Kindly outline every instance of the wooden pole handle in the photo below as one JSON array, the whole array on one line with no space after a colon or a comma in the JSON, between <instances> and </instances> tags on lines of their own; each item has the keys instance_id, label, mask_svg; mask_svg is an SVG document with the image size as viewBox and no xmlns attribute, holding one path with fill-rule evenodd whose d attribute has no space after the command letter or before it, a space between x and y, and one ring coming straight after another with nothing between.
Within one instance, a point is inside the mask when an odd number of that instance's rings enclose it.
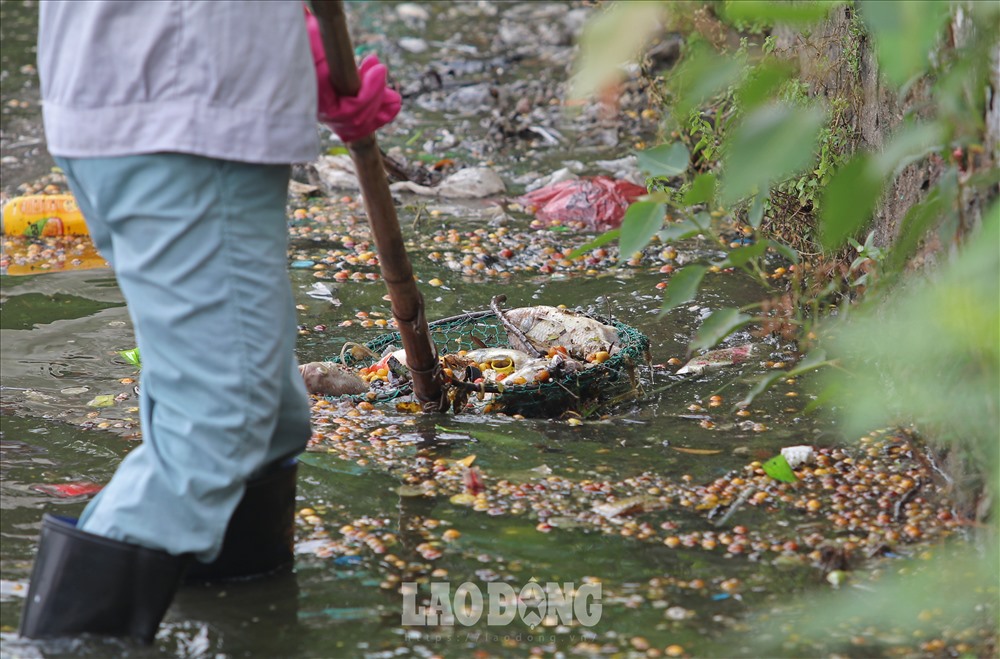
<instances>
[{"instance_id":1,"label":"wooden pole handle","mask_svg":"<svg viewBox=\"0 0 1000 659\"><path fill-rule=\"evenodd\" d=\"M354 163L378 256L383 279L386 284L413 382L413 390L424 411L443 411L448 406L443 388L441 368L424 313L423 299L416 285L411 264L406 251L379 149L374 135L370 135L346 144ZM352 96L357 94L360 84L342 2L338 0L313 0L312 7L318 21L329 68L331 85L337 95Z\"/></svg>"}]
</instances>

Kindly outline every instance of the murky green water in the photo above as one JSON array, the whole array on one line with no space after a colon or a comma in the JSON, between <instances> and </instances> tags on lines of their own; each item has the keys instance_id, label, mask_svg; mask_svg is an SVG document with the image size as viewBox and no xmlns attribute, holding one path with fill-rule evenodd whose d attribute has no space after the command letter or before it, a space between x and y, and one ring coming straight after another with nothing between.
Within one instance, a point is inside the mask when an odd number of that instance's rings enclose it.
<instances>
[{"instance_id":1,"label":"murky green water","mask_svg":"<svg viewBox=\"0 0 1000 659\"><path fill-rule=\"evenodd\" d=\"M97 270L2 278L2 522L2 579L13 591L0 598L0 622L5 653L66 655L324 657L487 654L522 656L539 647L543 651L681 646L688 654L730 655L740 651L726 637L750 611L790 592L810 587L820 577L807 567L789 570L699 547L673 548L549 515L552 531L541 533L536 512L491 515L436 497L401 496L397 490L416 461L475 457L475 464L492 479L537 483L540 472L621 483L647 474L705 484L787 444L816 443L821 425L800 414L809 397L787 398L782 390L764 396L753 407L753 419L767 430L742 424L730 407L750 386L744 381L765 370L758 361L685 384L614 411L607 419L573 427L562 421L472 416L421 418L397 413L390 405L370 427L386 427L400 441L392 462L320 450L303 455L299 483L299 508L312 508L321 521L299 520L296 574L262 583L182 590L153 649L140 649L113 641L86 640L54 645L25 644L12 636L22 605L17 592L28 576L42 511L78 515L85 500L56 498L36 486L70 481L105 482L135 441L137 412L131 384L119 381L136 373L116 352L134 346L128 316L110 272ZM485 307L496 292L506 293L510 305L563 304L612 314L649 335L654 365L685 354L685 346L706 310L750 302L758 292L736 274L713 276L696 302L660 321L657 283L664 278L652 267L603 269L598 275L519 272L507 280L462 277L428 257L433 246L415 242L412 257L420 280L444 279L445 288L423 287L431 320ZM519 619L507 625L431 627L401 625L405 602L390 578L409 575L452 584L506 582L517 591L528 582L601 582L603 611L596 626L545 624L533 630ZM407 27L389 5L366 5L358 16L359 29L379 46L378 31L426 38L433 52L445 42L468 48L448 51L456 61L507 57L504 71L487 67L482 79L503 82L534 75L553 62L519 55L516 61L494 35L500 16L523 5L431 5L432 21L419 29ZM301 362L337 355L344 341L367 341L383 330L338 326L359 311L388 311L381 282L335 283L336 305L311 297L313 270L291 270L304 328L326 327L303 334L298 347ZM416 104L384 142L401 146L419 129L425 133L410 149L418 155L424 139L439 139L445 127L463 126L473 147L449 149L471 164L482 142L478 120L455 107L423 110ZM600 149L571 141L547 150L524 142L497 144L490 156L507 176L567 160L627 155L633 135L619 147ZM367 517L396 539L387 551L409 566L402 570L377 551L327 555L316 549L342 527ZM469 204L424 221L422 234L446 227L468 231L483 225L482 204ZM642 516L653 527L674 522L691 529L713 529L702 513L674 508ZM461 533L431 560L422 553L427 519ZM388 50L402 80L416 80L432 58ZM642 370L647 392L672 382L668 369ZM693 412L687 408L720 392L727 402L723 410ZM121 394L116 406L96 411L85 404L98 394ZM748 510L729 524L760 522L761 514ZM737 597L719 585L728 578L744 583ZM415 205L401 210L402 225L411 226ZM5 54L8 29L26 30L24 24L4 21ZM577 135L573 122L566 120L565 135ZM769 345L760 360L782 352ZM3 12L21 11L5 0Z\"/></svg>"}]
</instances>

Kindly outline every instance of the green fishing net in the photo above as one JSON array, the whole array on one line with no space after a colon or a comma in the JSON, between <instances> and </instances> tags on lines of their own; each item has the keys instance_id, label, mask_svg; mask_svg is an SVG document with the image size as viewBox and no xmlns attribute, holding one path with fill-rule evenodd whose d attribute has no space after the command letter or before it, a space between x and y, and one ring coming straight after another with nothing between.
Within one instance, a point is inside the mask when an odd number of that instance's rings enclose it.
<instances>
[{"instance_id":1,"label":"green fishing net","mask_svg":"<svg viewBox=\"0 0 1000 659\"><path fill-rule=\"evenodd\" d=\"M562 373L548 381L505 386L501 383L477 385L463 383L451 386L463 390L449 392L452 398L457 395L473 404L473 410L519 414L528 417L555 417L571 411L586 416L635 397L638 388L637 367L649 361L649 339L635 328L615 320L584 314L616 329L619 337L618 349L608 360L572 373ZM492 310L463 314L429 323L429 331L440 356L479 348L473 337L491 348L510 348L506 332ZM365 394L339 397L360 401L389 401L413 394L409 382L393 385L377 386ZM402 344L398 331L377 337L364 345L375 355L383 355L388 348L400 348ZM330 360L351 368L366 367L378 361L378 357L355 359L348 353Z\"/></svg>"}]
</instances>

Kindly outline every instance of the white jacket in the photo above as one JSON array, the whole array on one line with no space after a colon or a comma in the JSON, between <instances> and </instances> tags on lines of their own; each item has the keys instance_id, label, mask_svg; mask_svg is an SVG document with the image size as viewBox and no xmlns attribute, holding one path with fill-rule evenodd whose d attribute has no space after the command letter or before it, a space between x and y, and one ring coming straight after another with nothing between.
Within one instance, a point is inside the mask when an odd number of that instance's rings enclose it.
<instances>
[{"instance_id":1,"label":"white jacket","mask_svg":"<svg viewBox=\"0 0 1000 659\"><path fill-rule=\"evenodd\" d=\"M168 151L253 163L311 162L318 154L316 82L301 2L292 0L48 0L41 2L38 47L38 64L48 149L53 155L67 157L106 157Z\"/></svg>"}]
</instances>

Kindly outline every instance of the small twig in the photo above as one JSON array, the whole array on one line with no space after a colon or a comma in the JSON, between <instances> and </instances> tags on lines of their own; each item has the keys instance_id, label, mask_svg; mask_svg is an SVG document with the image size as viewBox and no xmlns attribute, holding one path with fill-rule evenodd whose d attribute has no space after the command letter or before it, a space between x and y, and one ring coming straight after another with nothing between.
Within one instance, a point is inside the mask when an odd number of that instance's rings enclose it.
<instances>
[{"instance_id":1,"label":"small twig","mask_svg":"<svg viewBox=\"0 0 1000 659\"><path fill-rule=\"evenodd\" d=\"M922 485L921 481L917 479L913 487L904 494L897 502L894 508L894 520L899 521L902 517L904 508L917 494Z\"/></svg>"},{"instance_id":2,"label":"small twig","mask_svg":"<svg viewBox=\"0 0 1000 659\"><path fill-rule=\"evenodd\" d=\"M490 303L490 307L509 336L511 346L515 348L523 351L534 357L541 357L545 354L532 345L524 333L505 317L499 305L507 300L506 295L498 295L493 297Z\"/></svg>"},{"instance_id":3,"label":"small twig","mask_svg":"<svg viewBox=\"0 0 1000 659\"><path fill-rule=\"evenodd\" d=\"M732 516L746 501L749 497L751 493L755 488L753 487L747 487L731 505L725 515L717 522L714 524L718 527L724 526Z\"/></svg>"},{"instance_id":4,"label":"small twig","mask_svg":"<svg viewBox=\"0 0 1000 659\"><path fill-rule=\"evenodd\" d=\"M419 204L417 207L415 216L411 226L412 230L415 231L418 229L419 222L421 218L422 213L426 206L425 204Z\"/></svg>"}]
</instances>

